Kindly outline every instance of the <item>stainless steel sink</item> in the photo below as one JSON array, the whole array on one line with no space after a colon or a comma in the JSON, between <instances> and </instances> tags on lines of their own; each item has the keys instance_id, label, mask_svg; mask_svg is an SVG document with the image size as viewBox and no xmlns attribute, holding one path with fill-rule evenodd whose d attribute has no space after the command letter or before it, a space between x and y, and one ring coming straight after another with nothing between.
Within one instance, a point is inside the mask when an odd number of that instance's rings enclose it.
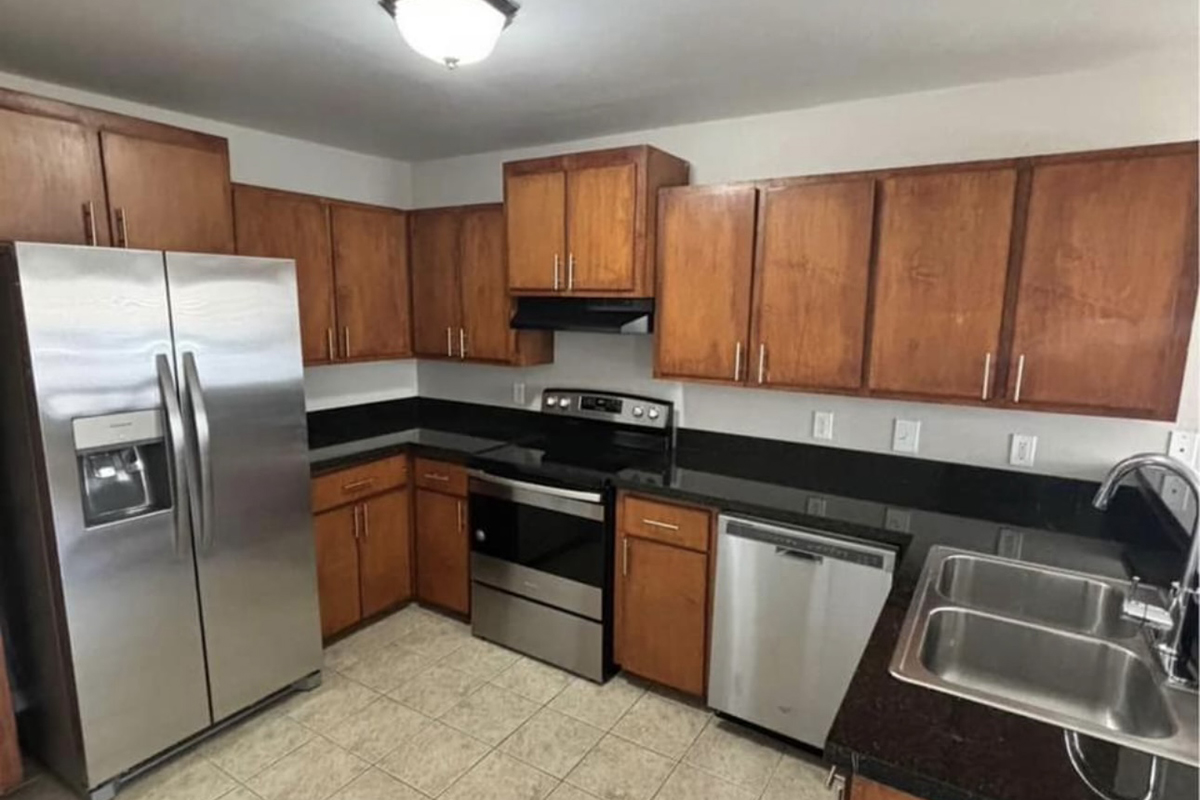
<instances>
[{"instance_id":1,"label":"stainless steel sink","mask_svg":"<svg viewBox=\"0 0 1200 800\"><path fill-rule=\"evenodd\" d=\"M897 678L1127 747L1199 767L1197 692L1171 685L1136 624L1120 618L1126 584L1116 580L943 547L931 548L891 663L891 671Z\"/></svg>"},{"instance_id":2,"label":"stainless steel sink","mask_svg":"<svg viewBox=\"0 0 1200 800\"><path fill-rule=\"evenodd\" d=\"M1011 562L1004 563L966 555L953 555L944 560L939 571L938 590L947 600L965 606L1043 623L1053 627L1109 638L1130 638L1138 633L1138 625L1119 617L1124 593L1103 580Z\"/></svg>"}]
</instances>

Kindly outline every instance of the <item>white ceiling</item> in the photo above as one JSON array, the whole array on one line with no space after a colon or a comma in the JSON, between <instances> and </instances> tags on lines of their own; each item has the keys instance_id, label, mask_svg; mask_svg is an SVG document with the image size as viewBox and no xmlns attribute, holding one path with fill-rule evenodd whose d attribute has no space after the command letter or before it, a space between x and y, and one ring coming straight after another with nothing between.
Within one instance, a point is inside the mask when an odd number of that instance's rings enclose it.
<instances>
[{"instance_id":1,"label":"white ceiling","mask_svg":"<svg viewBox=\"0 0 1200 800\"><path fill-rule=\"evenodd\" d=\"M1093 67L1152 49L1197 46L1196 0L652 0L527 0L490 60L452 72L411 52L375 0L0 0L0 69L270 131L409 161L955 85Z\"/></svg>"}]
</instances>

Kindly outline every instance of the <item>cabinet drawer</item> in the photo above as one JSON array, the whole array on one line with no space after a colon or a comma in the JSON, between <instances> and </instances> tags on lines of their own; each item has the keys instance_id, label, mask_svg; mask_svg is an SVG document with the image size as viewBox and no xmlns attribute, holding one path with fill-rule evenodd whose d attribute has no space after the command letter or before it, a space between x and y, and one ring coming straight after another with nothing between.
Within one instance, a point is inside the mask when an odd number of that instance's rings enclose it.
<instances>
[{"instance_id":1,"label":"cabinet drawer","mask_svg":"<svg viewBox=\"0 0 1200 800\"><path fill-rule=\"evenodd\" d=\"M405 456L396 456L313 478L311 483L313 512L316 513L367 497L404 485L407 479L408 466Z\"/></svg>"},{"instance_id":2,"label":"cabinet drawer","mask_svg":"<svg viewBox=\"0 0 1200 800\"><path fill-rule=\"evenodd\" d=\"M416 458L414 464L414 477L416 485L420 487L456 496L466 497L468 481L465 468L459 465L420 458Z\"/></svg>"},{"instance_id":3,"label":"cabinet drawer","mask_svg":"<svg viewBox=\"0 0 1200 800\"><path fill-rule=\"evenodd\" d=\"M702 552L708 552L711 521L711 514L703 509L657 502L634 496L625 496L622 501L620 518L623 531L628 534Z\"/></svg>"}]
</instances>

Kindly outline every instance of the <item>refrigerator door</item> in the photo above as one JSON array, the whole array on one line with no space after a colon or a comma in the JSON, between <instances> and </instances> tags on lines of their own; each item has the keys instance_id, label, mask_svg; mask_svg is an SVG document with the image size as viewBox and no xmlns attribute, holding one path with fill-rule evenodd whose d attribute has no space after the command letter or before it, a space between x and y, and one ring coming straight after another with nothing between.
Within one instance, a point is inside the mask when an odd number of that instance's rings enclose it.
<instances>
[{"instance_id":1,"label":"refrigerator door","mask_svg":"<svg viewBox=\"0 0 1200 800\"><path fill-rule=\"evenodd\" d=\"M173 328L185 423L189 434L197 566L214 718L219 721L321 668L322 656L310 498L310 479L295 268L292 261L168 253L166 259Z\"/></svg>"},{"instance_id":2,"label":"refrigerator door","mask_svg":"<svg viewBox=\"0 0 1200 800\"><path fill-rule=\"evenodd\" d=\"M93 788L211 724L191 540L181 468L183 426L174 392L171 331L162 253L66 246L17 244L15 250L41 436L65 619L42 621L65 632L70 647L62 648L74 678L84 768L68 770Z\"/></svg>"}]
</instances>

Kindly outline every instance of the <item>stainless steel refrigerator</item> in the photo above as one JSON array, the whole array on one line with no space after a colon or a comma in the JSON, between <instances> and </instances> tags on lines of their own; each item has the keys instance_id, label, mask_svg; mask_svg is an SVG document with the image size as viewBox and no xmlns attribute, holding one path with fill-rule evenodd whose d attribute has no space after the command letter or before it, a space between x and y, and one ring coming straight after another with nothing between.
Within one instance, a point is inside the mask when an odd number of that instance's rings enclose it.
<instances>
[{"instance_id":1,"label":"stainless steel refrigerator","mask_svg":"<svg viewBox=\"0 0 1200 800\"><path fill-rule=\"evenodd\" d=\"M291 685L314 685L322 660L310 503L303 378L295 272L292 261L19 243L0 245L0 463L3 498L3 570L18 655L31 685L26 745L76 789L99 796L110 794L122 778L165 751Z\"/></svg>"}]
</instances>

